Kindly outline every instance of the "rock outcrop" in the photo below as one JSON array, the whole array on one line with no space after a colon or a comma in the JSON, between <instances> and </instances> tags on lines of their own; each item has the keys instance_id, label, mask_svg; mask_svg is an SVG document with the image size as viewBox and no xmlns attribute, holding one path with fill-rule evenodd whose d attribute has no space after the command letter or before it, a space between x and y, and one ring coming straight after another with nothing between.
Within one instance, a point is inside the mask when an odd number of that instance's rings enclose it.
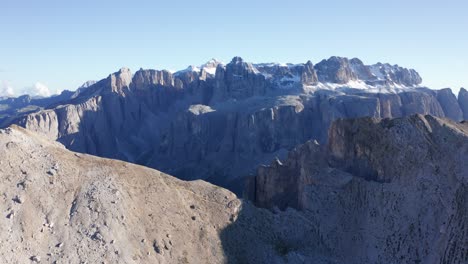
<instances>
[{"instance_id":1,"label":"rock outcrop","mask_svg":"<svg viewBox=\"0 0 468 264\"><path fill-rule=\"evenodd\" d=\"M0 127L5 127L13 121L18 116L39 111L49 106L52 106L58 102L69 100L73 96L74 92L67 91L63 91L60 95L44 98L34 98L28 95L23 95L16 98L0 98Z\"/></svg>"},{"instance_id":2,"label":"rock outcrop","mask_svg":"<svg viewBox=\"0 0 468 264\"><path fill-rule=\"evenodd\" d=\"M215 79L214 96L215 100L225 100L230 98L240 100L255 96L261 96L266 94L266 83L264 75L259 74L255 67L250 63L244 62L242 58L236 56L225 68L220 66L217 67Z\"/></svg>"},{"instance_id":3,"label":"rock outcrop","mask_svg":"<svg viewBox=\"0 0 468 264\"><path fill-rule=\"evenodd\" d=\"M458 103L462 111L464 120L468 120L468 92L466 89L462 88L461 88L458 95Z\"/></svg>"},{"instance_id":4,"label":"rock outcrop","mask_svg":"<svg viewBox=\"0 0 468 264\"><path fill-rule=\"evenodd\" d=\"M284 209L288 207L294 207L308 213L306 217L319 228L323 244L334 252L336 257L348 263L467 263L466 246L468 239L468 167L468 125L430 116L415 115L409 117L394 119L365 118L350 120L339 119L330 126L328 145L323 146L310 141L292 151L285 161L276 160L269 166L259 167L257 175L250 185L250 197L258 206Z\"/></svg>"},{"instance_id":5,"label":"rock outcrop","mask_svg":"<svg viewBox=\"0 0 468 264\"><path fill-rule=\"evenodd\" d=\"M323 60L316 65L315 68L316 69L318 78L320 82L344 84L357 79L356 73L352 70L348 58L336 57L334 56L327 60Z\"/></svg>"},{"instance_id":6,"label":"rock outcrop","mask_svg":"<svg viewBox=\"0 0 468 264\"><path fill-rule=\"evenodd\" d=\"M443 89L436 91L437 95L437 99L441 106L445 114L445 116L451 119L456 121L460 121L463 120L463 113L458 102L456 97L452 92L450 88L445 88L447 89Z\"/></svg>"},{"instance_id":7,"label":"rock outcrop","mask_svg":"<svg viewBox=\"0 0 468 264\"><path fill-rule=\"evenodd\" d=\"M366 65L360 60L356 58L349 60L346 58L333 56L327 60L323 60L315 66L319 82L330 83L345 84L351 81L361 81L371 85L378 85L385 86L398 85L410 87L419 85L423 80L415 70L403 68L396 65L378 63L374 65Z\"/></svg>"}]
</instances>

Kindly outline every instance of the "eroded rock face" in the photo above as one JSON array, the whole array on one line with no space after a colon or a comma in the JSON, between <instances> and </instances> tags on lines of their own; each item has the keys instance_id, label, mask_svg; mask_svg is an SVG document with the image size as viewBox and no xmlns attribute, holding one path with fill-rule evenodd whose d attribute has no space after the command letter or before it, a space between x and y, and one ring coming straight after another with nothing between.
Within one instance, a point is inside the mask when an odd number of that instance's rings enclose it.
<instances>
[{"instance_id":1,"label":"eroded rock face","mask_svg":"<svg viewBox=\"0 0 468 264\"><path fill-rule=\"evenodd\" d=\"M332 57L327 60L323 60L315 66L317 72L318 78L320 82L337 83L341 84L346 83L350 81L357 80L356 73L351 69L349 61L347 58L337 57Z\"/></svg>"},{"instance_id":2,"label":"eroded rock face","mask_svg":"<svg viewBox=\"0 0 468 264\"><path fill-rule=\"evenodd\" d=\"M445 116L451 119L456 121L460 121L463 120L463 113L458 102L456 97L452 92L450 88L445 88L447 89L442 89L437 91L437 99L439 102L445 114Z\"/></svg>"},{"instance_id":3,"label":"eroded rock face","mask_svg":"<svg viewBox=\"0 0 468 264\"><path fill-rule=\"evenodd\" d=\"M271 166L259 168L256 178L250 185L250 195L257 205L269 208L295 207L308 213L309 220L319 227L323 242L338 258L342 257L348 263L386 263L395 262L448 263L465 263L468 259L464 245L468 240L468 232L466 224L468 213L468 125L430 116L415 115L409 117L393 119L366 118L350 120L338 120L330 127L328 144L323 147L312 141L296 148L285 161L276 161Z\"/></svg>"},{"instance_id":4,"label":"eroded rock face","mask_svg":"<svg viewBox=\"0 0 468 264\"><path fill-rule=\"evenodd\" d=\"M322 89L317 67L321 67L308 62L304 64L251 64L236 56L227 66L213 60L199 68L193 66L175 73L153 70L139 70L133 75L125 68L79 92L70 99L44 110L20 117L13 122L34 131L40 132L62 143L71 150L128 161L152 167L184 179L206 179L240 193L241 188L232 187L233 182L253 173L259 164L269 163L277 156L282 157L295 146L312 139L325 144L329 125L338 118L375 117L399 117L417 113L456 117L456 106L451 106L454 98L448 90L440 93L427 89L409 87L388 91L371 91L342 87L335 90ZM365 65L358 59L349 60L337 57L330 60L356 77L356 82L364 83L370 80L385 80L392 89L401 84L395 77L403 68L388 65L372 66ZM329 69L327 74L336 75L336 71Z\"/></svg>"},{"instance_id":5,"label":"eroded rock face","mask_svg":"<svg viewBox=\"0 0 468 264\"><path fill-rule=\"evenodd\" d=\"M374 65L366 65L360 60L356 58L349 60L346 58L334 56L327 60L323 60L314 67L316 71L320 82L344 84L353 81L361 81L371 85L380 85L384 86L389 85L414 86L419 85L423 80L415 70L403 68L396 65L378 63Z\"/></svg>"},{"instance_id":6,"label":"eroded rock face","mask_svg":"<svg viewBox=\"0 0 468 264\"><path fill-rule=\"evenodd\" d=\"M309 61L303 66L301 74L301 83L305 85L316 85L318 82L318 77L313 65L311 61Z\"/></svg>"},{"instance_id":7,"label":"eroded rock face","mask_svg":"<svg viewBox=\"0 0 468 264\"><path fill-rule=\"evenodd\" d=\"M267 84L263 75L259 74L255 67L250 63L244 62L242 58L236 56L225 68L218 66L216 73L214 90L215 92L215 100L224 100L230 98L238 100L245 99L254 96L258 96L265 95L267 87Z\"/></svg>"},{"instance_id":8,"label":"eroded rock face","mask_svg":"<svg viewBox=\"0 0 468 264\"><path fill-rule=\"evenodd\" d=\"M460 107L462 111L464 120L468 120L468 92L466 89L462 88L461 88L458 95L458 102Z\"/></svg>"}]
</instances>

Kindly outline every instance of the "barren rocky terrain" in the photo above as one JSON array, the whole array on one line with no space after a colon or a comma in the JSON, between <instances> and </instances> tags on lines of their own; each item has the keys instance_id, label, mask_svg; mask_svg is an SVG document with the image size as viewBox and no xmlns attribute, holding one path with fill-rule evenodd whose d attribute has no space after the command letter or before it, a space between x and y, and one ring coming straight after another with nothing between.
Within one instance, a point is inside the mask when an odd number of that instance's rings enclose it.
<instances>
[{"instance_id":1,"label":"barren rocky terrain","mask_svg":"<svg viewBox=\"0 0 468 264\"><path fill-rule=\"evenodd\" d=\"M468 129L467 124L428 116L415 115L407 118L393 119L367 118L335 121L330 130L328 143L322 146L313 140L293 150L285 161L276 160L271 166L261 167L250 186L249 198L257 205L268 209L257 208L250 202L241 200L229 191L202 181L185 182L155 170L124 162L71 152L62 145L43 136L16 126L0 130L0 192L2 196L0 224L0 259L5 263L277 263L466 263L468 259L468 201Z\"/></svg>"},{"instance_id":2,"label":"barren rocky terrain","mask_svg":"<svg viewBox=\"0 0 468 264\"><path fill-rule=\"evenodd\" d=\"M303 230L311 227L295 210L277 215L242 201L229 191L202 181L185 182L152 169L119 161L100 158L68 151L61 144L50 141L32 132L14 126L0 131L0 191L2 195L0 225L0 258L2 263L225 263L282 263L288 259L297 262L306 258L320 259L310 250L304 250L300 253L285 251L285 242L300 241L304 235ZM289 223L297 223L292 228Z\"/></svg>"}]
</instances>

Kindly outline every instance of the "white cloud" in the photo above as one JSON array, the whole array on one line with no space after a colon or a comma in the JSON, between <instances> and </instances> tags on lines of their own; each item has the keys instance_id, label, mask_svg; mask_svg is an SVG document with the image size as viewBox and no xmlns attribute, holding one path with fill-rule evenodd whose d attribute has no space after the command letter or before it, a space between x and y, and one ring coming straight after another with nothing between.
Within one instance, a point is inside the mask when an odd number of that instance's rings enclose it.
<instances>
[{"instance_id":1,"label":"white cloud","mask_svg":"<svg viewBox=\"0 0 468 264\"><path fill-rule=\"evenodd\" d=\"M55 93L50 90L46 85L40 82L37 82L32 85L21 90L15 90L9 81L4 80L0 80L0 97L13 97L27 94L33 97L39 96L40 97L49 97L55 94L60 94L61 90L56 90ZM21 91L18 94L17 91Z\"/></svg>"},{"instance_id":2,"label":"white cloud","mask_svg":"<svg viewBox=\"0 0 468 264\"><path fill-rule=\"evenodd\" d=\"M1 82L0 91L0 96L4 96L11 97L15 95L14 90L13 88L8 81L3 81Z\"/></svg>"},{"instance_id":3,"label":"white cloud","mask_svg":"<svg viewBox=\"0 0 468 264\"><path fill-rule=\"evenodd\" d=\"M51 91L50 90L47 86L42 83L38 82L37 82L31 87L25 87L27 88L23 89L22 94L27 94L34 97L35 96L48 97L52 95Z\"/></svg>"}]
</instances>

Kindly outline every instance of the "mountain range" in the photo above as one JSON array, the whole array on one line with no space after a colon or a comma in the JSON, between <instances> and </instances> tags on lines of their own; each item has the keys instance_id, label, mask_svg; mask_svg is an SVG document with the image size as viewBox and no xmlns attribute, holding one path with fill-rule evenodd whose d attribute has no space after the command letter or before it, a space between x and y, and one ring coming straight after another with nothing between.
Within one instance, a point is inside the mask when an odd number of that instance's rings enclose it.
<instances>
[{"instance_id":1,"label":"mountain range","mask_svg":"<svg viewBox=\"0 0 468 264\"><path fill-rule=\"evenodd\" d=\"M434 90L421 86L422 79L415 70L388 64L365 65L361 60L333 57L315 64L309 61L303 64L250 63L236 56L227 65L215 60L176 72L141 69L134 73L125 67L98 82L90 81L75 91L48 98L2 98L0 104L0 184L2 196L0 226L0 257L4 262L97 263L451 263L468 263L468 123L468 92L462 88L456 97L450 89Z\"/></svg>"},{"instance_id":2,"label":"mountain range","mask_svg":"<svg viewBox=\"0 0 468 264\"><path fill-rule=\"evenodd\" d=\"M0 226L0 258L7 263L84 263L314 263L467 263L468 219L468 129L467 123L429 116L412 115L404 118L379 118L337 119L330 127L328 143L321 145L315 141L308 141L292 150L287 159L273 161L270 166L261 166L249 184L249 201L239 199L230 191L199 180L186 182L152 169L124 162L68 151L62 145L34 132L13 125L6 129L0 129L0 189L2 196Z\"/></svg>"},{"instance_id":3,"label":"mountain range","mask_svg":"<svg viewBox=\"0 0 468 264\"><path fill-rule=\"evenodd\" d=\"M14 124L39 132L65 145L69 150L132 162L154 168L186 180L203 179L228 188L239 194L243 192L245 179L253 177L258 164L268 164L277 157L283 159L291 149L309 140L326 143L328 130L332 122L339 118L352 118L368 116L378 118L390 118L406 116L419 113L448 118L458 121L468 118L468 92L462 88L457 98L450 89L434 90L420 86L422 79L415 70L388 64L365 65L361 60L338 57L332 57L315 64L309 61L302 64L248 63L238 56L225 65L214 59L201 66L191 66L184 70L173 72L162 70L139 70L133 74L129 69L123 68L98 82L91 82L74 92L67 91L56 97L41 99L32 99L27 96L1 101L0 105L9 105L13 111L3 119L2 127ZM31 104L39 107L25 111Z\"/></svg>"}]
</instances>

